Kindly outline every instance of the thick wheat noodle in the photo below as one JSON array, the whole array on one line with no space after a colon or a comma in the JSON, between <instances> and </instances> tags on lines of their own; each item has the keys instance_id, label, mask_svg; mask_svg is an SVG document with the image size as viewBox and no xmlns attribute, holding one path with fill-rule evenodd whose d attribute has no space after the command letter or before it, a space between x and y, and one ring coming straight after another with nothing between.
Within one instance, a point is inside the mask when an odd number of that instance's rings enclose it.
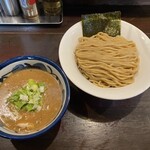
<instances>
[{"instance_id":1,"label":"thick wheat noodle","mask_svg":"<svg viewBox=\"0 0 150 150\"><path fill-rule=\"evenodd\" d=\"M94 76L97 72L97 74L101 72L105 72L103 71L110 73L108 74L112 74L112 75L117 78L121 78L125 79L129 77L129 76L132 77L131 73L128 73L132 71L133 70L129 69L125 72L124 73L125 75L120 74L122 73L122 68L117 70L116 68L114 71L112 67L108 68L107 68L104 66L105 67L101 66L102 67L98 66L93 66L89 67L83 66L83 70L84 69L88 68L86 69L90 71L89 74L91 74L95 73ZM136 70L135 71L136 73Z\"/></svg>"},{"instance_id":2,"label":"thick wheat noodle","mask_svg":"<svg viewBox=\"0 0 150 150\"><path fill-rule=\"evenodd\" d=\"M91 37L83 37L79 38L79 43L76 48L75 52L75 56L77 63L77 65L82 74L91 82L96 85L102 87L120 87L125 86L134 82L134 78L136 73L137 73L139 64L139 59L136 46L134 42L133 41L129 41L124 38L121 36L113 37L109 36L105 33L99 32L99 33Z\"/></svg>"}]
</instances>

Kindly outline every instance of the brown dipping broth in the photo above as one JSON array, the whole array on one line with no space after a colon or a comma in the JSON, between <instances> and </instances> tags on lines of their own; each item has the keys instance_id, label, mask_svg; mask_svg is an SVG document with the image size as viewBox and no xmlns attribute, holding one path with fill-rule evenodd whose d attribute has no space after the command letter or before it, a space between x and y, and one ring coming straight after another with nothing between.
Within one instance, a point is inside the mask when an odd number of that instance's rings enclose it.
<instances>
[{"instance_id":1,"label":"brown dipping broth","mask_svg":"<svg viewBox=\"0 0 150 150\"><path fill-rule=\"evenodd\" d=\"M9 130L19 133L29 133L37 131L43 128L51 122L52 122L59 112L61 108L62 104L62 95L61 88L57 80L50 74L48 72L37 69L25 69L27 70L22 70L14 73L12 74L6 79L4 81L0 86L0 119L3 123L5 127ZM43 96L42 100L43 104L42 105L42 109L39 111L26 112L21 110L19 111L13 108L7 103L6 102L8 97L15 91L19 89L28 82L29 79L32 79L38 82L44 82L46 86L46 89Z\"/></svg>"}]
</instances>

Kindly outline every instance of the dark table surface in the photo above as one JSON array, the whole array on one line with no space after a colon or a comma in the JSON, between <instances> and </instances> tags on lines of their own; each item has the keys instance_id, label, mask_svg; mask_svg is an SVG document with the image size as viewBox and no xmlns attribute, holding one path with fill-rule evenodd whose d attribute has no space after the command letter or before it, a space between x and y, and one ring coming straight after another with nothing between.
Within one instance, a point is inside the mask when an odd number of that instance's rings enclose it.
<instances>
[{"instance_id":1,"label":"dark table surface","mask_svg":"<svg viewBox=\"0 0 150 150\"><path fill-rule=\"evenodd\" d=\"M149 89L139 96L126 100L120 101L104 100L96 98L87 94L80 90L70 83L71 89L71 97L68 109L61 121L54 128L43 135L37 138L23 141L19 141L0 138L0 150L13 150L17 149L22 150L43 150L47 149L56 150L104 150L150 150L150 89ZM39 55L47 57L59 64L58 51L60 40L67 29L80 20L80 15L64 15L64 22L59 26L52 26L48 25L38 26L6 26L0 25L0 60L1 62L15 56L26 55ZM150 38L150 11L142 11L140 14L136 13L124 13L122 19L136 26L144 32Z\"/></svg>"}]
</instances>

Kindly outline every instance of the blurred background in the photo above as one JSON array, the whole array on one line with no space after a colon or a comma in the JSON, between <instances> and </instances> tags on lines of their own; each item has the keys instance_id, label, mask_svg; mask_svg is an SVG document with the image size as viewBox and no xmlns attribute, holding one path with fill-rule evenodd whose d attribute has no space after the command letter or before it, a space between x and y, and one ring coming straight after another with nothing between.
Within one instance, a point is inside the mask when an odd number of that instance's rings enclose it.
<instances>
[{"instance_id":1,"label":"blurred background","mask_svg":"<svg viewBox=\"0 0 150 150\"><path fill-rule=\"evenodd\" d=\"M116 5L150 5L150 0L81 0L79 1L75 0L63 0L64 4L71 5L99 5L103 4Z\"/></svg>"}]
</instances>

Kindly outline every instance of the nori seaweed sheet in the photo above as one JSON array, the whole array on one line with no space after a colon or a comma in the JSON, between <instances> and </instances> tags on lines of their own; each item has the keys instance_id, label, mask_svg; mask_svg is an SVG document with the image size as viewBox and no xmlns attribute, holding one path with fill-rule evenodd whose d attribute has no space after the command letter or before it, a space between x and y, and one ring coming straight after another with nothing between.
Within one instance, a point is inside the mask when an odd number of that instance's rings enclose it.
<instances>
[{"instance_id":1,"label":"nori seaweed sheet","mask_svg":"<svg viewBox=\"0 0 150 150\"><path fill-rule=\"evenodd\" d=\"M83 15L81 16L82 22L83 36L89 37L93 35L98 33L99 32L104 32L111 36L115 36L120 35L121 29L121 13L120 11L117 11L113 12L101 13L91 14Z\"/></svg>"}]
</instances>

